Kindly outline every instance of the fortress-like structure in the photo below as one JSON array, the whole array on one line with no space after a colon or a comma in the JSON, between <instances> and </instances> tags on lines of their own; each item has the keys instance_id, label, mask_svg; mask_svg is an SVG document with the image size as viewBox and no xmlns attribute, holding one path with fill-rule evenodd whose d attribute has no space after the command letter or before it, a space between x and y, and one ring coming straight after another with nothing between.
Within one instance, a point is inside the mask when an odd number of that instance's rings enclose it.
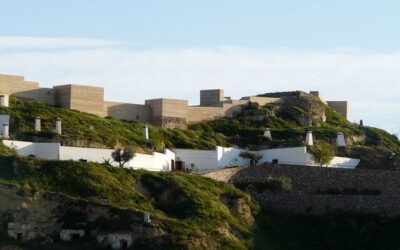
<instances>
[{"instance_id":1,"label":"fortress-like structure","mask_svg":"<svg viewBox=\"0 0 400 250\"><path fill-rule=\"evenodd\" d=\"M270 104L274 103L279 104L282 100L281 98L252 96L248 97L244 97L239 100L233 100L229 97L224 97L224 91L220 89L208 90L200 90L200 105L194 106L189 106L187 100L170 99L164 98L145 100L145 104L136 104L107 101L104 100L104 88L74 84L54 86L53 88L43 88L39 87L39 83L25 80L24 76L4 75L0 74L0 101L2 106L7 106L9 97L11 95L28 99L53 106L57 106L89 113L103 117L109 116L118 119L143 121L167 128L186 128L188 124L209 120L213 120L222 117L231 117L242 108L240 107L250 102L256 102L260 105ZM347 118L347 101L339 101L329 102L328 100L327 104ZM309 93L318 96L319 92L313 91Z\"/></svg>"}]
</instances>

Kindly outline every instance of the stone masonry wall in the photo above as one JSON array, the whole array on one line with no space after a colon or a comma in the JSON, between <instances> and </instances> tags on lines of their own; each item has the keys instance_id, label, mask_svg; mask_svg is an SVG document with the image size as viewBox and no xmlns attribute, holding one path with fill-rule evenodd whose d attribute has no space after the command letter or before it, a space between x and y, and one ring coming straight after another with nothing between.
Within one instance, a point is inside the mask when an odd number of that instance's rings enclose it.
<instances>
[{"instance_id":1,"label":"stone masonry wall","mask_svg":"<svg viewBox=\"0 0 400 250\"><path fill-rule=\"evenodd\" d=\"M400 172L394 171L371 170L355 169L343 169L300 166L278 165L271 165L264 167L249 167L238 172L231 178L230 182L261 182L269 176L276 177L286 177L290 179L292 184L292 190L287 192L279 192L265 191L260 193L256 192L252 192L253 197L257 199L263 206L289 212L320 214L326 212L334 210L357 211L367 212L390 216L400 215Z\"/></svg>"}]
</instances>

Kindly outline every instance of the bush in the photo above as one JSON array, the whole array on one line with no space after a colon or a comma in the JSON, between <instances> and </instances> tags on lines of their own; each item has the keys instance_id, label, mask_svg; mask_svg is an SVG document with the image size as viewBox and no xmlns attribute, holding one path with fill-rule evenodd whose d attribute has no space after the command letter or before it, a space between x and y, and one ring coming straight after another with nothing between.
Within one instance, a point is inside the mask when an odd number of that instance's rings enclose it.
<instances>
[{"instance_id":1,"label":"bush","mask_svg":"<svg viewBox=\"0 0 400 250\"><path fill-rule=\"evenodd\" d=\"M257 165L258 161L262 159L264 157L261 154L255 153L248 151L243 151L238 155L242 158L246 159L250 159L250 165L253 166Z\"/></svg>"},{"instance_id":2,"label":"bush","mask_svg":"<svg viewBox=\"0 0 400 250\"><path fill-rule=\"evenodd\" d=\"M292 183L290 178L284 177L275 177L269 176L264 179L260 181L242 181L234 183L234 185L238 188L243 190L250 189L254 189L258 192L262 192L266 190L272 191L275 192L288 192L292 190Z\"/></svg>"},{"instance_id":3,"label":"bush","mask_svg":"<svg viewBox=\"0 0 400 250\"><path fill-rule=\"evenodd\" d=\"M322 167L322 166L327 165L330 163L333 158L335 154L335 149L332 145L328 143L322 142L310 147L310 150L309 150L313 157L314 162Z\"/></svg>"}]
</instances>

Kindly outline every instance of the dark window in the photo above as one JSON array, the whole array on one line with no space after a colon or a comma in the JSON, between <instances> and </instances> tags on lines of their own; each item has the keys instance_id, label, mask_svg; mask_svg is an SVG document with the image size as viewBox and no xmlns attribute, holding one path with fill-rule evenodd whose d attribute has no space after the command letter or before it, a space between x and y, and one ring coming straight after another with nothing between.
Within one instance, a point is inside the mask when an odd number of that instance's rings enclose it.
<instances>
[{"instance_id":1,"label":"dark window","mask_svg":"<svg viewBox=\"0 0 400 250\"><path fill-rule=\"evenodd\" d=\"M128 244L127 240L122 240L124 239L120 240L120 245L121 249L127 249L128 248Z\"/></svg>"},{"instance_id":2,"label":"dark window","mask_svg":"<svg viewBox=\"0 0 400 250\"><path fill-rule=\"evenodd\" d=\"M72 237L72 239L76 240L74 239L79 239L80 238L80 234L79 233L75 233L71 235Z\"/></svg>"}]
</instances>

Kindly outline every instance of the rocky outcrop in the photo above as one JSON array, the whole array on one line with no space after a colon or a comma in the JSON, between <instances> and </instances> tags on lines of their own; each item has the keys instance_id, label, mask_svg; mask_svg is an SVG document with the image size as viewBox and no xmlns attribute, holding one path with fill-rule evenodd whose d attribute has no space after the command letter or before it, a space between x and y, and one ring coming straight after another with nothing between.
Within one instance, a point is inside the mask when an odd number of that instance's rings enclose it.
<instances>
[{"instance_id":1,"label":"rocky outcrop","mask_svg":"<svg viewBox=\"0 0 400 250\"><path fill-rule=\"evenodd\" d=\"M278 114L281 116L285 116L290 117L296 121L299 126L306 127L315 126L319 126L326 121L325 108L323 104L317 97L310 95L300 95L298 96L289 96L283 97L283 104L279 108Z\"/></svg>"},{"instance_id":2,"label":"rocky outcrop","mask_svg":"<svg viewBox=\"0 0 400 250\"><path fill-rule=\"evenodd\" d=\"M12 185L0 185L0 224L7 229L8 236L17 240L42 240L43 244L50 244L55 239L60 239L66 241L77 239L87 235L94 243L99 242L99 237L103 239L98 245L110 246L114 249L124 248L125 244L129 247L136 240L144 240L157 238L162 239L166 234L165 230L157 224L157 219L152 219L156 221L155 225L143 222L143 214L132 210L121 209L99 204L71 198L57 194L33 192L20 189ZM124 238L113 236L120 235L121 230L130 239L126 242ZM115 241L118 238L122 239Z\"/></svg>"},{"instance_id":3,"label":"rocky outcrop","mask_svg":"<svg viewBox=\"0 0 400 250\"><path fill-rule=\"evenodd\" d=\"M243 120L266 124L276 117L296 122L298 126L306 127L315 126L319 126L326 121L325 107L318 97L301 92L290 92L288 93L281 93L280 97L282 98L282 102L278 104L268 104L265 106L260 106L256 103L250 103L242 108L241 112L238 113L237 117Z\"/></svg>"}]
</instances>

